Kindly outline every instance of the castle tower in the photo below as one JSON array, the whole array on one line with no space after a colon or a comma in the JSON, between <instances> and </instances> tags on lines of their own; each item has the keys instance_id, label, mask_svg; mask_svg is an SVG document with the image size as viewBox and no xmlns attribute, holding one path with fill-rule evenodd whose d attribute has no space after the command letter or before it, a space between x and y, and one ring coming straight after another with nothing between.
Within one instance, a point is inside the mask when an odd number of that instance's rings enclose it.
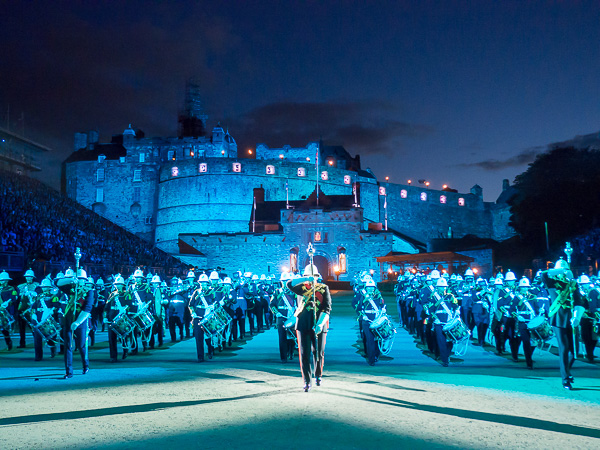
<instances>
[{"instance_id":1,"label":"castle tower","mask_svg":"<svg viewBox=\"0 0 600 450\"><path fill-rule=\"evenodd\" d=\"M205 114L201 99L200 85L191 79L186 82L186 91L184 112L179 115L179 137L199 137L206 136L206 127L208 116Z\"/></svg>"}]
</instances>

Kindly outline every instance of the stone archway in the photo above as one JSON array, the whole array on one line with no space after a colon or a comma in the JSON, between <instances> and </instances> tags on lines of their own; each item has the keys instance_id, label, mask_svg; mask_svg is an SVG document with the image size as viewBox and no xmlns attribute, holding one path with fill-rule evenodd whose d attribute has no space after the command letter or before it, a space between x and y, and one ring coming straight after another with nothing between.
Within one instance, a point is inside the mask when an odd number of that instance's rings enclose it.
<instances>
[{"instance_id":1,"label":"stone archway","mask_svg":"<svg viewBox=\"0 0 600 450\"><path fill-rule=\"evenodd\" d=\"M325 256L319 255L313 255L313 262L317 268L323 280L327 280L330 274L329 261ZM307 258L305 266L309 264L310 260L311 259Z\"/></svg>"}]
</instances>

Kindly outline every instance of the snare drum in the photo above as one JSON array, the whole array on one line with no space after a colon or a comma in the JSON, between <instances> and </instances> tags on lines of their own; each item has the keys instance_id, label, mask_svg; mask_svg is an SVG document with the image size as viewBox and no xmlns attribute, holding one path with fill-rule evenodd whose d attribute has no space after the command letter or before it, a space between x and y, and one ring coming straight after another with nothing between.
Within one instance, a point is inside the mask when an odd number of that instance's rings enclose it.
<instances>
[{"instance_id":1,"label":"snare drum","mask_svg":"<svg viewBox=\"0 0 600 450\"><path fill-rule=\"evenodd\" d=\"M209 310L207 309L205 314L203 318L202 318L200 322L200 326L204 329L208 336L211 337L219 332L223 328L222 322L219 316L214 309Z\"/></svg>"},{"instance_id":2,"label":"snare drum","mask_svg":"<svg viewBox=\"0 0 600 450\"><path fill-rule=\"evenodd\" d=\"M371 322L369 327L377 339L384 340L389 339L393 337L396 331L388 315L381 315Z\"/></svg>"},{"instance_id":3,"label":"snare drum","mask_svg":"<svg viewBox=\"0 0 600 450\"><path fill-rule=\"evenodd\" d=\"M53 317L52 314L48 314L45 318L32 328L36 331L41 335L44 340L49 341L55 341L60 339L60 334L61 328L60 326Z\"/></svg>"},{"instance_id":4,"label":"snare drum","mask_svg":"<svg viewBox=\"0 0 600 450\"><path fill-rule=\"evenodd\" d=\"M144 331L153 326L155 320L151 313L146 309L139 312L132 317L133 322L138 326L140 330Z\"/></svg>"},{"instance_id":5,"label":"snare drum","mask_svg":"<svg viewBox=\"0 0 600 450\"><path fill-rule=\"evenodd\" d=\"M471 333L467 327L458 316L452 320L443 326L442 330L448 342L460 342L466 339L468 339Z\"/></svg>"},{"instance_id":6,"label":"snare drum","mask_svg":"<svg viewBox=\"0 0 600 450\"><path fill-rule=\"evenodd\" d=\"M527 326L532 338L538 341L545 342L552 338L553 334L553 331L547 319L543 316L538 316L529 321Z\"/></svg>"},{"instance_id":7,"label":"snare drum","mask_svg":"<svg viewBox=\"0 0 600 450\"><path fill-rule=\"evenodd\" d=\"M126 338L128 334L132 333L136 325L127 315L126 312L120 312L109 325L109 329L113 331L119 338L124 339Z\"/></svg>"},{"instance_id":8,"label":"snare drum","mask_svg":"<svg viewBox=\"0 0 600 450\"><path fill-rule=\"evenodd\" d=\"M14 318L6 308L0 308L0 330L2 330L11 331L12 325L14 322Z\"/></svg>"}]
</instances>

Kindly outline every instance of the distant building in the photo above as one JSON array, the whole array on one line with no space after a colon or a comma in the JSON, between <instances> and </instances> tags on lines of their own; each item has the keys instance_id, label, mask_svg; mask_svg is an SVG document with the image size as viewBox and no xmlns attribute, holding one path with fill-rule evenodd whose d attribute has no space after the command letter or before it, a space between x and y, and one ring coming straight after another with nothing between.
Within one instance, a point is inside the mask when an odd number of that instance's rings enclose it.
<instances>
[{"instance_id":1,"label":"distant building","mask_svg":"<svg viewBox=\"0 0 600 450\"><path fill-rule=\"evenodd\" d=\"M346 248L348 264L355 270L376 265L374 258L395 250L410 253L425 249L429 240L449 236L456 238L471 235L486 239L503 240L515 234L508 224L509 210L505 202L484 202L481 188L476 185L467 193L379 181L369 170L362 170L359 156L351 157L343 147L311 142L305 147L270 148L264 144L257 145L254 160L238 156L237 144L229 132L217 124L210 133L190 137L191 131L206 129L207 119L196 102L189 101L189 107L199 119L187 121L180 116L180 136L169 138L146 138L143 133L130 127L107 143L99 143L97 133L76 134L76 151L64 162L62 186L68 196L174 255L188 252L190 262L201 261L208 267L222 266L232 270L235 264L248 268L271 267L271 271L277 271L285 265L290 268L290 249L298 247L300 265L304 262L302 252L311 241L327 261L327 272L332 275L334 266L340 263L340 249ZM276 220L263 221L260 217L266 208L276 212ZM316 204L316 191L325 199L334 200L332 205ZM253 234L250 219L257 203ZM312 193L315 204L308 207L306 203ZM296 209L285 210L287 200ZM315 240L319 231L322 241Z\"/></svg>"},{"instance_id":2,"label":"distant building","mask_svg":"<svg viewBox=\"0 0 600 450\"><path fill-rule=\"evenodd\" d=\"M28 175L41 170L36 161L40 154L50 151L49 148L8 130L0 128L0 169L24 175Z\"/></svg>"}]
</instances>

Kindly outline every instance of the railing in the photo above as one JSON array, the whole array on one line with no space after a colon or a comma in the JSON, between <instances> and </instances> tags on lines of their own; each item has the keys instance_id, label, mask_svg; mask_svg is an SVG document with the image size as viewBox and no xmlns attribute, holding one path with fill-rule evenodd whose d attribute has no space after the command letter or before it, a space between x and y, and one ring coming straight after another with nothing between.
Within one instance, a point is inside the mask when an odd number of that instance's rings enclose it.
<instances>
[{"instance_id":1,"label":"railing","mask_svg":"<svg viewBox=\"0 0 600 450\"><path fill-rule=\"evenodd\" d=\"M0 270L4 270L8 272L19 272L24 270L25 264L25 251L20 251L14 252L0 251Z\"/></svg>"}]
</instances>

